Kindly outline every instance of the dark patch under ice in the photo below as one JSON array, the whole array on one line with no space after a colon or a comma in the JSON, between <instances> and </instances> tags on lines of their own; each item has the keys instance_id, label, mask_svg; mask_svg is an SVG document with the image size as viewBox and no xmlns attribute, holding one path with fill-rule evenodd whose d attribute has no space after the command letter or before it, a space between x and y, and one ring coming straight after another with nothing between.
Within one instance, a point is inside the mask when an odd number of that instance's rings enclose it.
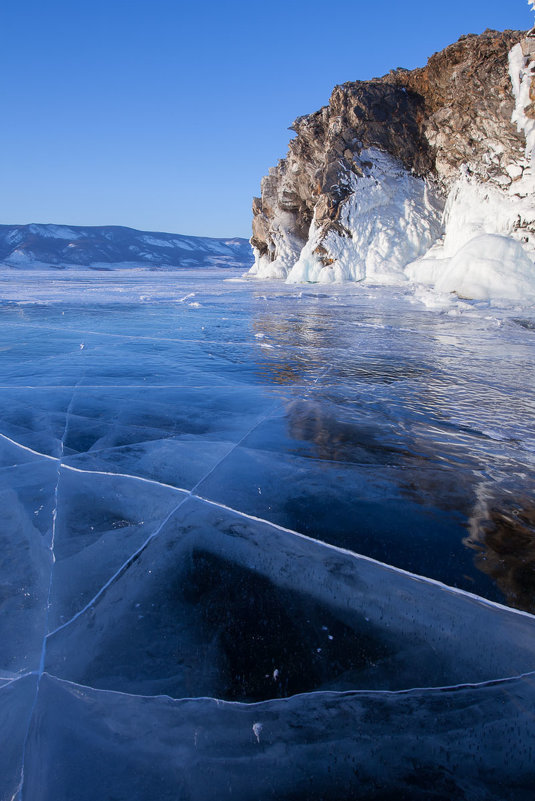
<instances>
[{"instance_id":1,"label":"dark patch under ice","mask_svg":"<svg viewBox=\"0 0 535 801\"><path fill-rule=\"evenodd\" d=\"M535 665L535 642L532 619L390 568L192 498L173 515L157 537L125 567L114 583L72 622L48 637L46 671L69 680L94 687L144 695L164 694L176 697L212 696L248 702L314 690L369 688L391 690L481 682L529 672Z\"/></svg>"}]
</instances>

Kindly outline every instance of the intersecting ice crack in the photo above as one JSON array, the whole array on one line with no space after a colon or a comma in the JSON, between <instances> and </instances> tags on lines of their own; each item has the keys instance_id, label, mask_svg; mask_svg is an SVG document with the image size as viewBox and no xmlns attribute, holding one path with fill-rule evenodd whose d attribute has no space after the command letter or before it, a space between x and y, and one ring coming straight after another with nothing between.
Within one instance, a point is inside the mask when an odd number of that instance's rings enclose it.
<instances>
[{"instance_id":1,"label":"intersecting ice crack","mask_svg":"<svg viewBox=\"0 0 535 801\"><path fill-rule=\"evenodd\" d=\"M54 551L57 515L58 511L58 498L62 461L64 453L65 441L68 433L69 419L72 410L77 389L81 383L81 377L73 388L71 398L65 414L65 424L59 447L59 454L58 458L51 457L57 464L57 469L52 516L52 527L50 547L51 555L51 565L46 608L44 634L43 638L39 668L37 672L37 687L32 707L30 712L26 734L24 739L21 766L21 777L16 797L18 801L22 801L22 794L24 782L25 761L27 745L32 722L38 698L41 679L44 672L49 614L55 559ZM24 448L33 453L37 453L29 448Z\"/></svg>"},{"instance_id":2,"label":"intersecting ice crack","mask_svg":"<svg viewBox=\"0 0 535 801\"><path fill-rule=\"evenodd\" d=\"M169 513L156 529L135 552L128 557L125 561L100 589L96 595L74 616L45 637L45 642L43 646L42 669L44 665L44 658L46 650L46 641L48 637L67 627L91 607L106 590L123 572L128 566L147 546L154 538L158 536L166 524L189 498L196 497L206 502L207 501L196 495L196 491L245 440L251 433L277 411L283 407L280 399L259 419L244 433L240 440L233 444L228 450L197 482L185 495L180 501ZM105 471L84 471L61 464L61 458L58 471L63 467L79 472L89 472L107 475L121 475L128 478L137 478L123 474L106 473ZM330 365L317 376L315 383L330 371ZM62 449L67 431L67 423L62 442ZM159 482L150 482L166 486L170 486ZM184 491L179 488L171 487L179 491ZM223 509L228 507L219 504ZM150 481L148 478L140 480Z\"/></svg>"},{"instance_id":3,"label":"intersecting ice crack","mask_svg":"<svg viewBox=\"0 0 535 801\"><path fill-rule=\"evenodd\" d=\"M332 365L328 365L328 366L323 372L319 374L313 382L313 384L317 384L320 380L328 374L332 368Z\"/></svg>"},{"instance_id":4,"label":"intersecting ice crack","mask_svg":"<svg viewBox=\"0 0 535 801\"><path fill-rule=\"evenodd\" d=\"M252 431L274 413L281 403L274 406L253 425L196 484L176 506L142 547L159 534L166 522L189 497L193 497L201 502L217 508L225 509L242 517L262 523L266 523L293 536L316 542L313 538L227 506L196 494L198 488L244 440ZM12 801L22 801L22 794L24 783L24 772L27 744L38 698L40 681L44 673L44 658L47 638L45 638L39 671L34 671L32 675L37 675L37 688L31 711L23 747L21 778L17 794L13 797ZM437 690L451 690L502 685L515 680L535 676L535 671L529 671L513 676L508 676L492 680L445 685L433 688ZM62 458L54 460L57 462L58 475L55 494L56 500L54 507L54 524L57 516L59 484L62 470L70 470L83 473L96 473L103 475L115 476L118 474L101 471L81 470L62 463ZM400 690L375 690L377 695L403 695L416 691L430 689L426 687L411 687ZM149 479L122 474L125 478L168 487L177 491L182 491L177 488ZM398 568L392 568L397 572L403 573L414 578L444 587L440 582L424 577L419 577ZM68 431L68 426L74 398L74 393L68 408L62 443L65 442ZM320 543L324 548L341 552L355 557L355 554L342 548L324 543ZM133 557L131 556L106 585L110 584L122 570L126 568ZM502 605L472 595L478 600L495 608ZM130 696L127 692L108 690L107 692L122 696ZM471 594L455 588L448 588L453 592L466 596ZM377 560L359 555L359 559L377 563ZM329 691L329 695L344 695L343 691ZM88 606L94 603L104 589L103 587ZM225 701L225 705L237 704L242 702ZM533 618L528 613L518 612L517 614ZM69 625L83 610L64 625ZM313 690L309 695L322 694ZM351 690L351 694L358 694L359 691ZM7 440L16 445L14 441L4 436ZM290 701L290 699L282 699L282 703ZM67 680L67 684L75 684ZM56 632L51 632L50 636Z\"/></svg>"},{"instance_id":5,"label":"intersecting ice crack","mask_svg":"<svg viewBox=\"0 0 535 801\"><path fill-rule=\"evenodd\" d=\"M202 503L225 510L251 521L266 524L289 535L319 544L328 549L391 568L397 572L442 587L447 587L452 592L475 598L480 602L494 607L507 608L496 602L455 587L450 586L430 577L417 574L385 563L373 558L315 538L266 519L243 511L200 495L195 491L248 436L278 409L274 406L244 434L238 442L232 445L216 464L190 490L172 485L153 479L133 474L86 469L62 463L61 470L87 475L108 476L112 478L121 478L164 488L185 495L180 501L134 553L129 555L119 568L82 610L47 635L51 637L72 623L91 607L113 581L117 578L160 532L167 522L189 497L194 498ZM45 454L40 453L18 443L0 433L0 437L19 447L47 459L58 460ZM520 610L515 610L515 614L532 618L530 613ZM33 675L35 671L23 675Z\"/></svg>"},{"instance_id":6,"label":"intersecting ice crack","mask_svg":"<svg viewBox=\"0 0 535 801\"><path fill-rule=\"evenodd\" d=\"M131 563L134 558L147 547L148 543L160 534L167 522L189 498L195 498L201 502L218 508L227 510L250 520L266 523L288 533L289 536L294 536L317 542L315 539L209 499L196 494L200 487L243 442L253 431L283 406L283 401L279 400L244 433L240 440L231 445L218 461L197 482L189 491L184 489L139 476L104 471L84 470L64 463L64 453L76 392L82 384L82 377L75 386L65 387L72 390L72 396L66 412L64 429L60 444L60 453L58 458L39 452L12 439L4 434L0 434L0 439L35 456L56 462L57 474L54 492L54 506L52 516L51 563L46 622L39 669L27 675L37 675L37 686L23 745L21 777L16 795L17 801L22 801L26 752L32 723L38 699L41 679L44 674L45 655L48 638L72 623L98 600L105 591ZM89 603L69 620L48 634L48 612L50 604L55 558L54 550L61 478L63 471L68 471L123 478L160 486L181 493L180 500L137 550L129 556L114 574L99 590ZM117 385L121 389L131 388L148 389L183 386L177 384L157 386L140 385ZM452 685L456 687L471 687L494 684L511 680L513 676L493 681L470 684ZM329 373L331 365L320 372L312 382L303 386L309 390ZM111 390L115 385L83 385L84 392L93 388ZM324 547L356 556L351 552L336 546L321 543ZM425 577L417 577L424 581L443 586L441 583ZM466 595L470 594L454 588L448 589ZM526 676L534 675L535 672L520 674ZM397 691L409 693L416 687L409 690ZM404 571L399 571L410 576L415 575ZM490 601L488 605L501 606ZM480 602L485 600L476 596ZM368 559L374 563L378 560ZM378 691L387 693L393 691ZM369 557L358 557L364 559Z\"/></svg>"},{"instance_id":7,"label":"intersecting ice crack","mask_svg":"<svg viewBox=\"0 0 535 801\"><path fill-rule=\"evenodd\" d=\"M0 689L7 686L15 683L23 679L33 675L38 675L38 671L29 671L14 677L4 677L0 676L0 681L5 682L1 685Z\"/></svg>"},{"instance_id":8,"label":"intersecting ice crack","mask_svg":"<svg viewBox=\"0 0 535 801\"><path fill-rule=\"evenodd\" d=\"M133 474L87 469L61 463L60 470L89 475L109 476L111 478L122 478L171 490L185 495L137 550L129 556L114 574L81 611L46 636L51 637L69 625L92 606L105 590L129 565L135 557L145 549L149 542L157 536L168 521L188 498L192 497L204 504L229 511L251 521L267 524L292 536L318 543L324 547L368 561L386 566L406 575L440 586L448 586L427 576L422 576L387 564L375 559L314 538L276 523L199 495L196 490L230 455L253 431L280 408L280 404L275 404L261 419L257 420L238 442L234 444L208 472L200 478L196 485L190 490L153 479ZM19 448L46 459L58 462L58 459L34 450L0 433L0 438ZM494 607L502 607L500 604L448 585L450 591L476 598L481 602ZM515 609L516 614L532 617L530 613ZM328 369L318 377L327 373Z\"/></svg>"},{"instance_id":9,"label":"intersecting ice crack","mask_svg":"<svg viewBox=\"0 0 535 801\"><path fill-rule=\"evenodd\" d=\"M185 490L174 487L170 488L185 493L179 502L168 514L156 529L142 544L135 552L128 557L125 561L100 589L90 601L69 620L64 623L47 636L50 636L67 627L93 606L98 599L106 590L128 567L137 556L144 551L149 543L158 536L166 524L189 498L198 497L195 493L196 489L231 455L252 432L278 410L281 406L281 401L273 406L258 420L248 429L238 442L234 443L209 471L200 478L191 490ZM122 474L80 470L66 465L64 467L76 472L93 473L114 476L119 475L126 478L136 479L138 477ZM144 478L140 480L166 487L170 486L159 482Z\"/></svg>"}]
</instances>

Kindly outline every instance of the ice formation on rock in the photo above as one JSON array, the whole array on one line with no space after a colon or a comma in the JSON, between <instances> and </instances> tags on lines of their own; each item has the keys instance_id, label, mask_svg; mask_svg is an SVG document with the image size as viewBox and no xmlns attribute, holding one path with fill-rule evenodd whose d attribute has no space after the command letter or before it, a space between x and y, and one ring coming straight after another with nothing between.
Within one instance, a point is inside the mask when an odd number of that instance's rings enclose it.
<instances>
[{"instance_id":1,"label":"ice formation on rock","mask_svg":"<svg viewBox=\"0 0 535 801\"><path fill-rule=\"evenodd\" d=\"M408 280L476 299L526 300L535 297L535 181L531 162L535 145L535 115L531 101L535 47L535 38L530 34L487 31L480 36L467 36L429 60L427 67L411 71L399 69L380 79L345 84L334 89L329 106L294 123L297 138L291 142L288 156L262 182L262 198L254 199L253 239L256 262L250 273L260 278L285 278L289 282L366 281L370 283L402 283ZM499 266L498 252L506 258Z\"/></svg>"},{"instance_id":2,"label":"ice formation on rock","mask_svg":"<svg viewBox=\"0 0 535 801\"><path fill-rule=\"evenodd\" d=\"M411 174L389 154L370 148L353 157L362 171L361 178L351 174L349 178L349 197L341 207L338 219L341 233L331 229L325 234L313 218L308 240L301 252L298 261L290 270L287 277L288 283L313 282L328 283L346 280L359 281L366 278L377 283L397 283L404 278L403 267L430 246L440 233L441 198L430 182Z\"/></svg>"}]
</instances>

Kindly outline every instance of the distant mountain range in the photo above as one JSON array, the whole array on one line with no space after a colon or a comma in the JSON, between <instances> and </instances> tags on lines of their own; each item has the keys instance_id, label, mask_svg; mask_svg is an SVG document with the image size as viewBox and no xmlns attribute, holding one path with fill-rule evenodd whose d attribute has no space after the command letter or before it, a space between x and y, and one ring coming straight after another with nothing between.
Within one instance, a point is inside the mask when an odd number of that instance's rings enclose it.
<instances>
[{"instance_id":1,"label":"distant mountain range","mask_svg":"<svg viewBox=\"0 0 535 801\"><path fill-rule=\"evenodd\" d=\"M0 225L0 265L20 269L53 268L90 268L95 269L142 268L158 270L175 269L238 268L249 269L254 260L248 240L238 238L218 239L157 232L147 232L119 226L92 227L45 224L29 224L25 225Z\"/></svg>"}]
</instances>

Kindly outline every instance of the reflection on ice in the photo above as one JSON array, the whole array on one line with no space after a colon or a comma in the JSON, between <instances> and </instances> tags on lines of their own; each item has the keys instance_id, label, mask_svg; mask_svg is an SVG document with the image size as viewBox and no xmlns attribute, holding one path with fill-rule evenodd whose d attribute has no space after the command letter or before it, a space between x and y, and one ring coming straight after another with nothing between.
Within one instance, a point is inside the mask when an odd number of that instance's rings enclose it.
<instances>
[{"instance_id":1,"label":"reflection on ice","mask_svg":"<svg viewBox=\"0 0 535 801\"><path fill-rule=\"evenodd\" d=\"M489 494L486 498L484 486L479 494L479 501L470 520L470 534L464 542L476 551L476 566L483 572L495 580L509 605L535 613L535 503L533 493L529 496L518 496L514 494L505 494L500 497L493 496L491 487L486 488Z\"/></svg>"},{"instance_id":2,"label":"reflection on ice","mask_svg":"<svg viewBox=\"0 0 535 801\"><path fill-rule=\"evenodd\" d=\"M479 578L472 564L472 554L463 547L464 522L470 510L470 483L457 484L456 476L441 466L410 472L396 465L353 464L345 462L328 462L250 446L247 438L223 463L224 469L208 477L200 486L199 491L202 495L253 515L331 543L397 565L411 571L431 575L440 580L472 590L476 579L485 593L493 593L483 577ZM265 434L261 424L251 436L252 441ZM465 573L474 575L472 582L464 577ZM274 428L267 422L266 426L270 432Z\"/></svg>"},{"instance_id":3,"label":"reflection on ice","mask_svg":"<svg viewBox=\"0 0 535 801\"><path fill-rule=\"evenodd\" d=\"M531 312L451 302L448 313L425 309L399 290L328 287L320 293L283 285L223 281L211 274L67 276L47 284L12 274L0 276L6 302L0 306L0 496L0 800L5 801L91 801L98 799L219 801L284 798L293 801L476 799L530 801L533 793L535 617L493 604L493 600L533 611L534 365Z\"/></svg>"}]
</instances>

